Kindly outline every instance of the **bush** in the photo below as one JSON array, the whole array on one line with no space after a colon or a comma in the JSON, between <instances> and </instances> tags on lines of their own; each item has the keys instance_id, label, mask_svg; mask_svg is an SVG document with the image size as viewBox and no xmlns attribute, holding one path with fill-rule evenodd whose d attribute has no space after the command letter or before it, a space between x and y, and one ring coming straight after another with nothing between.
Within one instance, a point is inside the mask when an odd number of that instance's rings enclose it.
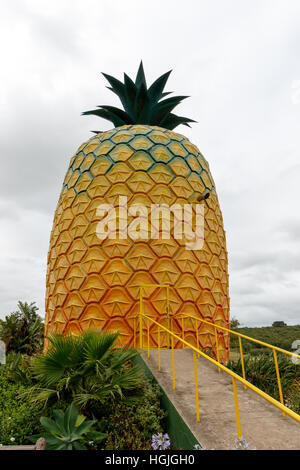
<instances>
[{"instance_id":1,"label":"bush","mask_svg":"<svg viewBox=\"0 0 300 470\"><path fill-rule=\"evenodd\" d=\"M246 379L251 383L270 395L279 401L279 395L277 379L273 353L265 352L266 353L261 352L258 356L244 358L245 371ZM285 404L298 414L300 410L300 369L298 365L293 364L290 357L288 357L282 354L277 354L282 390ZM226 366L241 376L242 376L242 370L240 358L238 361L230 361Z\"/></svg>"},{"instance_id":2,"label":"bush","mask_svg":"<svg viewBox=\"0 0 300 470\"><path fill-rule=\"evenodd\" d=\"M114 343L119 333L95 332L86 332L78 337L55 335L51 339L52 343L46 355L40 355L36 358L14 353L8 354L6 366L0 370L0 444L31 444L30 437L44 432L40 422L40 416L48 417L41 421L50 424L51 418L60 419L61 413L53 409L67 410L72 401L76 403L79 409L95 426L93 430L95 436L93 448L126 450L151 449L152 436L165 431L164 421L166 414L160 407L160 390L157 385L147 380L139 366L134 366L132 360L139 352L130 349L116 348ZM108 435L100 445L95 431ZM85 439L79 445L88 446L90 441Z\"/></svg>"},{"instance_id":3,"label":"bush","mask_svg":"<svg viewBox=\"0 0 300 470\"><path fill-rule=\"evenodd\" d=\"M36 357L32 363L33 377L36 382L28 392L34 402L47 403L54 403L62 399L70 403L73 401L78 406L87 414L99 403L104 405L110 398L119 399L136 392L137 394L144 379L143 373L139 366L132 366L132 359L140 353L132 349L114 346L120 332L86 331L76 337L71 335L54 334L49 337L50 346L46 354Z\"/></svg>"},{"instance_id":4,"label":"bush","mask_svg":"<svg viewBox=\"0 0 300 470\"><path fill-rule=\"evenodd\" d=\"M31 386L33 383L33 378L31 368L32 356L27 356L19 353L11 352L7 355L6 360L5 371L7 379L11 382L26 386Z\"/></svg>"},{"instance_id":5,"label":"bush","mask_svg":"<svg viewBox=\"0 0 300 470\"><path fill-rule=\"evenodd\" d=\"M142 400L135 403L128 403L120 402L109 408L111 410L105 414L100 421L100 429L108 434L108 436L102 448L106 450L151 450L152 435L165 431L165 422L166 412L162 410L160 402L161 394L159 386L153 382L147 381L143 387L142 392Z\"/></svg>"},{"instance_id":6,"label":"bush","mask_svg":"<svg viewBox=\"0 0 300 470\"><path fill-rule=\"evenodd\" d=\"M0 368L0 443L3 445L20 444L31 444L29 437L31 435L39 432L41 428L39 420L41 414L41 410L39 406L31 404L25 397L20 398L19 394L26 390L25 386L19 383L11 383L8 377L5 368Z\"/></svg>"},{"instance_id":7,"label":"bush","mask_svg":"<svg viewBox=\"0 0 300 470\"><path fill-rule=\"evenodd\" d=\"M274 326L266 327L248 327L236 328L235 331L237 332L253 338L270 344L286 350L291 351L292 342L300 338L300 325L296 325L294 326L284 326L278 327ZM245 339L242 339L243 349L245 353L255 350L266 350L265 347ZM232 351L239 348L238 335L230 334L230 347Z\"/></svg>"},{"instance_id":8,"label":"bush","mask_svg":"<svg viewBox=\"0 0 300 470\"><path fill-rule=\"evenodd\" d=\"M5 344L7 353L12 352L21 353L29 355L32 355L42 350L44 337L44 326L41 317L37 314L38 308L33 301L30 305L29 303L18 301L18 310L5 317L5 319L0 321L0 338Z\"/></svg>"}]
</instances>

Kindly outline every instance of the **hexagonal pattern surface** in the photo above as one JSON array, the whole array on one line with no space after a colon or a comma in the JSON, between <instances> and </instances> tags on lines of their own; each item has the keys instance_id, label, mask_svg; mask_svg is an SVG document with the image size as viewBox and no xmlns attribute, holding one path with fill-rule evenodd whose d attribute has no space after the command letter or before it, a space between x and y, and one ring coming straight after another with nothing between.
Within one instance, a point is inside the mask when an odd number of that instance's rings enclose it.
<instances>
[{"instance_id":1,"label":"hexagonal pattern surface","mask_svg":"<svg viewBox=\"0 0 300 470\"><path fill-rule=\"evenodd\" d=\"M86 328L121 329L120 341L124 344L134 346L134 326L138 312L140 284L166 283L170 285L170 314L188 313L228 327L229 311L227 256L222 217L213 181L208 164L197 148L182 135L156 126L134 125L120 127L99 134L83 144L72 158L66 175L54 218L48 258L46 301L46 334L56 331L70 332L77 334ZM157 237L135 240L131 237L101 240L97 235L97 227L102 216L97 213L98 206L103 203L117 205L119 196L127 196L129 205L142 203L149 209L152 204L177 204L181 206L206 189L211 190L211 197L205 202L205 240L202 250L187 250L184 241L173 238L175 218L171 219L171 238L165 238L160 226L158 234L147 218L148 227ZM165 288L145 288L144 311L165 324L166 300ZM201 348L215 347L214 330L202 323L197 333ZM184 334L196 344L195 321L185 321ZM220 337L219 342L222 358L227 360L229 349L228 338ZM137 223L132 213L126 218L118 212L117 220L128 225ZM157 346L157 329L154 324L150 329L150 346ZM178 334L182 334L182 321L174 318L174 327Z\"/></svg>"}]
</instances>

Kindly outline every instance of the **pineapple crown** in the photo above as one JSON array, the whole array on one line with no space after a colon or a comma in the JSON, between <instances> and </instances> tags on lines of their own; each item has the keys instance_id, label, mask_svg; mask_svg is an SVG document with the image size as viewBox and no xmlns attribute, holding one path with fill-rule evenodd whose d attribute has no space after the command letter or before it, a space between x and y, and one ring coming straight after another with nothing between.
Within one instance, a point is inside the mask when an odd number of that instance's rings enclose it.
<instances>
[{"instance_id":1,"label":"pineapple crown","mask_svg":"<svg viewBox=\"0 0 300 470\"><path fill-rule=\"evenodd\" d=\"M97 106L98 109L83 112L82 115L95 115L110 121L114 124L115 127L132 124L146 124L159 126L171 130L181 124L190 127L189 122L197 122L185 117L176 115L171 112L180 102L189 96L175 96L161 100L172 92L163 91L171 71L167 72L154 81L148 89L147 86L142 60L137 73L135 82L124 72L124 83L113 77L107 74L103 73L110 85L109 89L119 97L124 109L106 105Z\"/></svg>"}]
</instances>

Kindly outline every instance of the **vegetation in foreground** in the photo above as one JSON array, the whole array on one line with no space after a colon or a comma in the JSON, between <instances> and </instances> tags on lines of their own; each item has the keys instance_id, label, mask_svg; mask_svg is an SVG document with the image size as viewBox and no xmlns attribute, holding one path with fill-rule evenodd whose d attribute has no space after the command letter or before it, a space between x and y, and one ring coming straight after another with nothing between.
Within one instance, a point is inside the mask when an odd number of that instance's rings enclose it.
<instances>
[{"instance_id":1,"label":"vegetation in foreground","mask_svg":"<svg viewBox=\"0 0 300 470\"><path fill-rule=\"evenodd\" d=\"M158 445L170 446L169 437L164 433L166 413L161 408L159 387L147 379L139 368L134 365L134 359L138 354L135 350L116 347L117 333L87 331L78 337L53 335L49 339L50 345L46 355L40 354L43 337L42 324L35 305L19 302L19 310L0 322L0 337L4 339L9 352L5 366L0 367L0 444L29 444L40 436L46 436L49 449L89 449L126 450L151 449ZM247 380L277 399L279 395L273 354L243 339L245 353L244 360ZM295 412L300 413L300 369L287 357L279 353L278 360L285 404ZM286 349L287 345L299 338L300 326L292 327L281 325L259 328L239 328L238 322L232 326L235 330ZM237 357L228 363L228 367L242 376L241 360ZM232 345L237 338L233 334ZM158 444L162 439L165 444Z\"/></svg>"},{"instance_id":2,"label":"vegetation in foreground","mask_svg":"<svg viewBox=\"0 0 300 470\"><path fill-rule=\"evenodd\" d=\"M140 369L132 363L137 351L116 347L118 333L98 332L85 332L78 337L64 336L57 334L50 337L50 346L46 355L28 356L13 352L8 354L6 365L0 368L0 444L29 444L40 436L47 434L50 449L56 449L151 449L151 439L154 433L161 433L164 429L165 412L161 409L159 387L148 380ZM68 422L69 426L64 427L63 422Z\"/></svg>"}]
</instances>

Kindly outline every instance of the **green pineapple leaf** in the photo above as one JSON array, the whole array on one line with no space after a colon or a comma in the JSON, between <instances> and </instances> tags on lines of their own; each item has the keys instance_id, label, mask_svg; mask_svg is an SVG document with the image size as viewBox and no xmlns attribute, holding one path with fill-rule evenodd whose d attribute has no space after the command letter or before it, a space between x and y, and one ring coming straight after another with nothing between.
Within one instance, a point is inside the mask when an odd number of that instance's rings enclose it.
<instances>
[{"instance_id":1,"label":"green pineapple leaf","mask_svg":"<svg viewBox=\"0 0 300 470\"><path fill-rule=\"evenodd\" d=\"M142 60L136 76L135 82L124 72L124 83L108 74L102 73L110 85L108 88L118 96L124 109L120 109L113 106L105 105L98 106L98 109L83 112L82 115L95 115L112 122L115 127L131 124L143 124L160 126L170 130L181 124L191 127L188 124L196 121L182 116L178 116L171 113L176 106L182 102L188 96L174 96L161 101L161 100L172 92L165 92L164 88L170 75L171 71L167 72L154 81L148 89L146 81Z\"/></svg>"}]
</instances>

